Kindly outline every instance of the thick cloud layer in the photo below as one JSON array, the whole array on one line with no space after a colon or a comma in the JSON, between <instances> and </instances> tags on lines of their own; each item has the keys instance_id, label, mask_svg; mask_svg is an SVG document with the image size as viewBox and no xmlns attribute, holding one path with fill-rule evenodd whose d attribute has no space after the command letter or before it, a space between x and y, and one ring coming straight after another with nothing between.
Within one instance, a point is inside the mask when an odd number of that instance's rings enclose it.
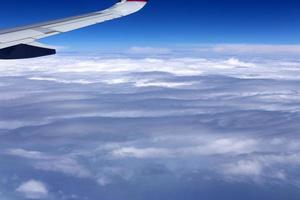
<instances>
[{"instance_id":1,"label":"thick cloud layer","mask_svg":"<svg viewBox=\"0 0 300 200\"><path fill-rule=\"evenodd\" d=\"M139 199L235 199L239 198L248 199L266 198L271 199L297 199L300 193L300 140L299 136L300 124L300 92L300 62L296 59L245 59L231 58L225 59L185 57L181 58L169 56L145 58L119 57L81 57L63 56L21 61L1 61L0 67L0 197L8 200L21 199ZM135 48L131 51L140 51Z\"/></svg>"}]
</instances>

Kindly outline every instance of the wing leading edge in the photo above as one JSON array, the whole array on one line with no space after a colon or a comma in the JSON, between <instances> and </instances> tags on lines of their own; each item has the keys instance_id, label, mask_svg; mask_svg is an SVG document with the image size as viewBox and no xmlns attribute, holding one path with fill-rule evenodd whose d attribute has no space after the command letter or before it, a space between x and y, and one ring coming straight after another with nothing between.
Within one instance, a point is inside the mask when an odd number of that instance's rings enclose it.
<instances>
[{"instance_id":1,"label":"wing leading edge","mask_svg":"<svg viewBox=\"0 0 300 200\"><path fill-rule=\"evenodd\" d=\"M20 59L37 57L49 55L52 55L56 53L55 49L44 46L36 42L37 40L59 34L89 26L125 16L129 15L138 11L142 9L146 4L148 0L123 0L111 7L105 10L68 18L27 26L6 30L0 31L0 59Z\"/></svg>"}]
</instances>

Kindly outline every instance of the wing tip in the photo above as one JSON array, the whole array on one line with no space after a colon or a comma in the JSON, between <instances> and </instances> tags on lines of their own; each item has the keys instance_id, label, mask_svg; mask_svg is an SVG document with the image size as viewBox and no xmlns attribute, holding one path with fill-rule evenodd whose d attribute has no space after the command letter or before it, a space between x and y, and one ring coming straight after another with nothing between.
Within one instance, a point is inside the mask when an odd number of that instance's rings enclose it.
<instances>
[{"instance_id":1,"label":"wing tip","mask_svg":"<svg viewBox=\"0 0 300 200\"><path fill-rule=\"evenodd\" d=\"M148 2L148 0L121 0L116 5L117 8L114 9L117 9L121 14L122 12L122 16L124 16L137 12L143 8L144 7L145 7Z\"/></svg>"},{"instance_id":2,"label":"wing tip","mask_svg":"<svg viewBox=\"0 0 300 200\"><path fill-rule=\"evenodd\" d=\"M148 2L148 0L126 0L124 1L131 2Z\"/></svg>"},{"instance_id":3,"label":"wing tip","mask_svg":"<svg viewBox=\"0 0 300 200\"><path fill-rule=\"evenodd\" d=\"M147 0L121 0L118 2L122 3L127 2L139 2L146 3L149 1Z\"/></svg>"}]
</instances>

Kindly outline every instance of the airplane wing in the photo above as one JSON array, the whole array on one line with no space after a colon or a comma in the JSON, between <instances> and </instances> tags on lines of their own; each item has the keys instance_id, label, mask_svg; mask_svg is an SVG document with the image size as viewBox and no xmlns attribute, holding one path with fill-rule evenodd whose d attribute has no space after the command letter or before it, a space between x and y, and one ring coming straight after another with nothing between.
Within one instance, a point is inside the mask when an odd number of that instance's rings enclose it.
<instances>
[{"instance_id":1,"label":"airplane wing","mask_svg":"<svg viewBox=\"0 0 300 200\"><path fill-rule=\"evenodd\" d=\"M78 16L43 23L26 26L22 27L0 31L0 59L20 59L37 57L56 54L56 50L52 48L46 46L37 42L37 40L62 33L78 29L110 20L118 18L129 15L138 11L143 8L146 4L148 0L121 0L113 6L105 10Z\"/></svg>"}]
</instances>

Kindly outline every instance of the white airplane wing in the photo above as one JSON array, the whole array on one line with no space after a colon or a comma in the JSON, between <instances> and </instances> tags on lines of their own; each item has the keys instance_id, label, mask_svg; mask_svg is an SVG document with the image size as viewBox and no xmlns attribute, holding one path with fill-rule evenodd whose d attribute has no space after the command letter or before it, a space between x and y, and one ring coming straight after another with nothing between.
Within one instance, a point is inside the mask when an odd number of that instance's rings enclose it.
<instances>
[{"instance_id":1,"label":"white airplane wing","mask_svg":"<svg viewBox=\"0 0 300 200\"><path fill-rule=\"evenodd\" d=\"M128 15L136 12L143 8L146 4L148 0L122 0L110 8L105 10L68 18L37 24L11 29L0 31L0 59L20 59L37 57L56 54L56 50L48 47L44 45L37 42L37 40L62 33L78 29L110 20Z\"/></svg>"}]
</instances>

